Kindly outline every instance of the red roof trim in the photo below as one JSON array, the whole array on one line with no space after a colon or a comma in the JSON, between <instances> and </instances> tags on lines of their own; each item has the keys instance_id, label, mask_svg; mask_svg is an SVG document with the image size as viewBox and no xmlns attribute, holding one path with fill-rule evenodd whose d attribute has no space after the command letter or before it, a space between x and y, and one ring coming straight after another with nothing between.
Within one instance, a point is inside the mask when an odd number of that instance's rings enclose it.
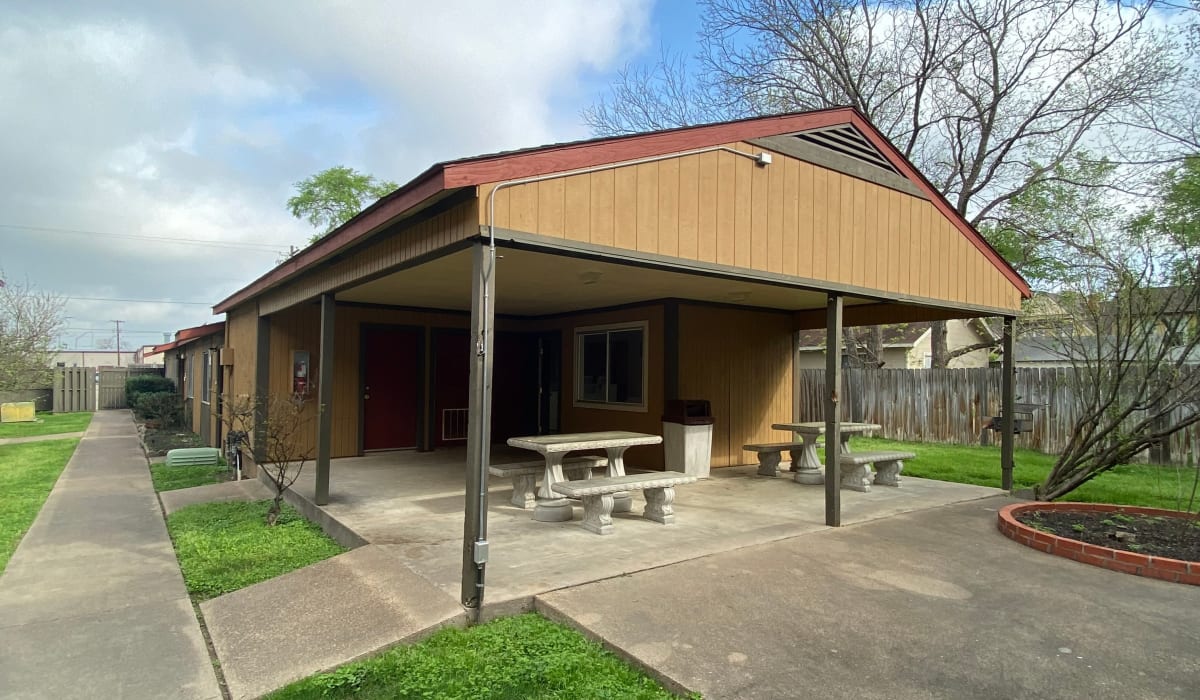
<instances>
[{"instance_id":1,"label":"red roof trim","mask_svg":"<svg viewBox=\"0 0 1200 700\"><path fill-rule=\"evenodd\" d=\"M895 146L864 117L858 111L852 110L851 123L855 126L907 177L926 193L936 208L960 230L966 237L1020 291L1023 298L1031 298L1032 292L1027 282L1011 266L946 199L898 150Z\"/></svg>"},{"instance_id":2,"label":"red roof trim","mask_svg":"<svg viewBox=\"0 0 1200 700\"><path fill-rule=\"evenodd\" d=\"M441 165L435 165L396 191L369 207L338 229L304 249L229 297L215 305L213 309L214 314L223 313L338 251L344 247L363 239L385 224L426 199L446 189Z\"/></svg>"},{"instance_id":3,"label":"red roof trim","mask_svg":"<svg viewBox=\"0 0 1200 700\"><path fill-rule=\"evenodd\" d=\"M647 133L544 147L533 151L482 157L445 165L447 187L477 185L668 154L675 152L826 126L849 121L855 113L851 108L836 108L820 111L766 117Z\"/></svg>"},{"instance_id":4,"label":"red roof trim","mask_svg":"<svg viewBox=\"0 0 1200 700\"><path fill-rule=\"evenodd\" d=\"M198 339L224 331L225 327L225 322L219 322L188 328L177 331L175 340L163 344L151 346L152 350L146 354L151 355L156 354L185 345Z\"/></svg>"},{"instance_id":5,"label":"red roof trim","mask_svg":"<svg viewBox=\"0 0 1200 700\"><path fill-rule=\"evenodd\" d=\"M395 192L369 207L349 222L216 305L213 313L223 313L371 234L411 208L441 191L667 154L675 152L847 123L855 125L902 173L929 195L936 208L945 216L1028 298L1032 294L1027 283L869 121L853 108L841 107L802 113L764 117L546 146L512 152L494 154L436 164Z\"/></svg>"}]
</instances>

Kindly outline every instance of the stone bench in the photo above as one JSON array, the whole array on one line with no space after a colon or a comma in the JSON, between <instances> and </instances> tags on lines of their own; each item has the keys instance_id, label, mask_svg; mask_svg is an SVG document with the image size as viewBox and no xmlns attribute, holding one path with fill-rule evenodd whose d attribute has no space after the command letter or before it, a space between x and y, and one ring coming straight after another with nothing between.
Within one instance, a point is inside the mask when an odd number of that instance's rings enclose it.
<instances>
[{"instance_id":1,"label":"stone bench","mask_svg":"<svg viewBox=\"0 0 1200 700\"><path fill-rule=\"evenodd\" d=\"M545 462L540 460L508 464L491 465L488 470L490 475L505 478L513 478L513 490L510 502L518 508L531 509L536 505L537 478L545 473ZM608 462L607 457L597 456L576 456L563 459L563 469L568 478L590 478L592 469L607 466Z\"/></svg>"},{"instance_id":2,"label":"stone bench","mask_svg":"<svg viewBox=\"0 0 1200 700\"><path fill-rule=\"evenodd\" d=\"M792 471L799 470L801 455L805 444L800 441L767 444L751 444L743 445L743 450L757 452L759 463L757 475L776 477L779 475L779 468L782 452L786 450L790 453Z\"/></svg>"},{"instance_id":3,"label":"stone bench","mask_svg":"<svg viewBox=\"0 0 1200 700\"><path fill-rule=\"evenodd\" d=\"M839 464L842 469L841 480L842 487L861 492L869 492L871 484L896 487L900 486L900 474L903 468L903 460L916 458L915 453L896 451L871 451L867 452L845 453L839 455ZM871 464L875 464L875 474L872 482L871 476Z\"/></svg>"},{"instance_id":4,"label":"stone bench","mask_svg":"<svg viewBox=\"0 0 1200 700\"><path fill-rule=\"evenodd\" d=\"M563 482L552 485L553 490L568 498L578 498L583 500L585 512L582 524L584 528L601 535L611 534L613 530L611 513L614 505L613 494L633 489L642 489L646 502L643 517L664 524L672 524L674 520L673 503L675 486L696 482L699 477L669 472L652 472Z\"/></svg>"}]
</instances>

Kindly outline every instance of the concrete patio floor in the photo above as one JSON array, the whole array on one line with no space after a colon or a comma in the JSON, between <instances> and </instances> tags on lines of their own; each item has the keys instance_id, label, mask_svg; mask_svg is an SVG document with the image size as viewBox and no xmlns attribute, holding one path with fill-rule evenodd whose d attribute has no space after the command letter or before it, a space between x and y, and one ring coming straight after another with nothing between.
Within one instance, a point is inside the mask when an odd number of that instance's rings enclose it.
<instances>
[{"instance_id":1,"label":"concrete patio floor","mask_svg":"<svg viewBox=\"0 0 1200 700\"><path fill-rule=\"evenodd\" d=\"M640 517L644 502L636 491L632 513L614 514L615 534L600 536L581 529L582 505L578 505L572 522L546 523L532 521L531 512L510 506L511 481L492 478L489 483L488 538L491 545L484 608L527 606L533 595L824 529L824 487L795 484L789 471L774 479L757 476L754 465L713 470L712 478L676 489L676 525L664 526ZM424 453L403 451L332 460L329 505L313 506L314 468L307 468L292 489L305 510L348 544L375 544L456 600L460 588L466 453L463 447ZM893 515L1002 494L996 489L904 477L902 488L874 487L869 494L842 490L843 525L865 522ZM491 461L496 464L537 458L531 452L497 447Z\"/></svg>"}]
</instances>

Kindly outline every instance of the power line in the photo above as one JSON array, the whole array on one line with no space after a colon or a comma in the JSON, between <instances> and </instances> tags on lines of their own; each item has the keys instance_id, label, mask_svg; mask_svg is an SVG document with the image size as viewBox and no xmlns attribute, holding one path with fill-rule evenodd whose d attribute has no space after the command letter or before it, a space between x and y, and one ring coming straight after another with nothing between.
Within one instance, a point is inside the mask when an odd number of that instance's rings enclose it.
<instances>
[{"instance_id":1,"label":"power line","mask_svg":"<svg viewBox=\"0 0 1200 700\"><path fill-rule=\"evenodd\" d=\"M111 328L74 327L64 327L62 332L100 332L111 331ZM152 330L145 330L123 329L122 333L131 334L157 334L167 332L169 333L174 331Z\"/></svg>"},{"instance_id":2,"label":"power line","mask_svg":"<svg viewBox=\"0 0 1200 700\"><path fill-rule=\"evenodd\" d=\"M68 302L77 300L94 301L105 301L135 303L169 304L182 305L190 305L213 306L214 304L210 302L186 301L162 300L140 299L116 298L87 297L65 294Z\"/></svg>"},{"instance_id":3,"label":"power line","mask_svg":"<svg viewBox=\"0 0 1200 700\"><path fill-rule=\"evenodd\" d=\"M97 236L133 240L151 241L190 245L229 248L279 253L288 248L287 244L272 245L252 243L200 240L172 237L129 234L49 227L42 227L0 223L0 229L24 230L51 233Z\"/></svg>"}]
</instances>

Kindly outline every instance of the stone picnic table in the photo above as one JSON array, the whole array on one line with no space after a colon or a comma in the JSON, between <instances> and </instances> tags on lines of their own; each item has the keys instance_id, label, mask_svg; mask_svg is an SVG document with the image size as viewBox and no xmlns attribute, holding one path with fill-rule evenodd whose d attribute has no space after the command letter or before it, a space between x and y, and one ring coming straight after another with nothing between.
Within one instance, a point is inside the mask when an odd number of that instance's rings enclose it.
<instances>
[{"instance_id":1,"label":"stone picnic table","mask_svg":"<svg viewBox=\"0 0 1200 700\"><path fill-rule=\"evenodd\" d=\"M798 423L779 423L771 425L773 429L793 432L801 438L803 442L800 458L797 462L793 478L795 482L809 484L824 484L824 476L821 470L822 465L817 457L816 444L817 438L825 433L826 426L825 422L800 422ZM840 426L841 449L843 453L851 453L848 443L849 436L881 429L881 425L868 423L842 422Z\"/></svg>"},{"instance_id":2,"label":"stone picnic table","mask_svg":"<svg viewBox=\"0 0 1200 700\"><path fill-rule=\"evenodd\" d=\"M538 491L538 498L533 514L533 519L542 522L560 522L572 520L573 514L571 502L553 491L554 484L566 481L562 469L563 458L572 451L604 449L608 456L607 476L625 476L623 454L629 447L662 443L662 436L626 431L605 431L598 432L519 437L507 439L508 446L535 451L545 457L545 474ZM614 512L630 512L632 505L632 499L628 492L614 494Z\"/></svg>"}]
</instances>

